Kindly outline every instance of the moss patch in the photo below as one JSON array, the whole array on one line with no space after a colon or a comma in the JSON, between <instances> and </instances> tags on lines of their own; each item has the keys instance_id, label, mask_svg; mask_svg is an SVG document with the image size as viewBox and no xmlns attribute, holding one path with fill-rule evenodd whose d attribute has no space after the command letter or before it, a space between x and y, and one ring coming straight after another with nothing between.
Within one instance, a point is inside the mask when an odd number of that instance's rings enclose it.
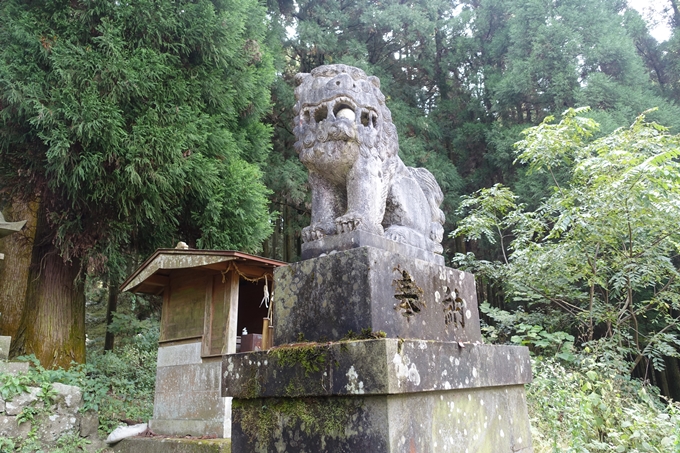
<instances>
[{"instance_id":1,"label":"moss patch","mask_svg":"<svg viewBox=\"0 0 680 453\"><path fill-rule=\"evenodd\" d=\"M307 438L322 437L340 438L345 436L345 427L351 424L352 417L363 407L363 400L358 398L301 398L241 400L234 400L232 404L232 418L235 423L239 424L243 432L257 449L267 448L268 443L277 437L277 433L285 430L298 429L304 433Z\"/></svg>"},{"instance_id":2,"label":"moss patch","mask_svg":"<svg viewBox=\"0 0 680 453\"><path fill-rule=\"evenodd\" d=\"M321 371L327 364L331 362L331 356L332 352L329 345L322 345L315 343L304 344L286 345L270 350L270 354L277 360L279 366L284 367L288 367L301 366L305 372L305 376Z\"/></svg>"}]
</instances>

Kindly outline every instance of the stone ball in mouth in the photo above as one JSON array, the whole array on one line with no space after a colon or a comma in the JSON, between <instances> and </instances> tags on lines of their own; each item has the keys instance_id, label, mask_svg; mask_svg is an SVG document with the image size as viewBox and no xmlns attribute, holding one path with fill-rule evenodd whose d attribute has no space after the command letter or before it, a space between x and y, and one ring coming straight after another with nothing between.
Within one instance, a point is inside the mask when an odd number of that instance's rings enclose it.
<instances>
[{"instance_id":1,"label":"stone ball in mouth","mask_svg":"<svg viewBox=\"0 0 680 453\"><path fill-rule=\"evenodd\" d=\"M352 109L348 108L343 108L337 112L336 117L337 119L343 118L347 119L351 122L354 122L356 117L355 113Z\"/></svg>"}]
</instances>

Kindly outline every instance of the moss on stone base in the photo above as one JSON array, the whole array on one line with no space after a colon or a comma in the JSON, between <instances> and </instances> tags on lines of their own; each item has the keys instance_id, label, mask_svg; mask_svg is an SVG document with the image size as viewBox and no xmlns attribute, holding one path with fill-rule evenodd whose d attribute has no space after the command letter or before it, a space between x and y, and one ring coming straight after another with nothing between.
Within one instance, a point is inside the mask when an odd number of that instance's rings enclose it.
<instances>
[{"instance_id":1,"label":"moss on stone base","mask_svg":"<svg viewBox=\"0 0 680 453\"><path fill-rule=\"evenodd\" d=\"M237 400L232 401L232 421L240 426L252 445L257 445L257 448L266 447L267 443L276 437L276 433L284 428L296 427L309 438L327 436L325 437L338 438L344 436L345 427L349 425L352 418L363 405L362 399L354 398L289 398L283 399L273 398L271 399Z\"/></svg>"}]
</instances>

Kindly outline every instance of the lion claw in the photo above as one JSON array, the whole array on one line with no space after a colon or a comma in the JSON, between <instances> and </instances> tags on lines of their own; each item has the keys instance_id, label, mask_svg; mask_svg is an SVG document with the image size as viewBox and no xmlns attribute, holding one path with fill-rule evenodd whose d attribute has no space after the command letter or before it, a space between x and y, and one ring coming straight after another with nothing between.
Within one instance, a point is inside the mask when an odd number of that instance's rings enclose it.
<instances>
[{"instance_id":1,"label":"lion claw","mask_svg":"<svg viewBox=\"0 0 680 453\"><path fill-rule=\"evenodd\" d=\"M350 216L344 216L336 219L336 228L337 234L349 233L358 229L358 227L362 224L362 220L360 217Z\"/></svg>"},{"instance_id":2,"label":"lion claw","mask_svg":"<svg viewBox=\"0 0 680 453\"><path fill-rule=\"evenodd\" d=\"M303 242L310 242L318 240L324 238L325 234L321 228L317 227L308 226L303 229L301 233Z\"/></svg>"}]
</instances>

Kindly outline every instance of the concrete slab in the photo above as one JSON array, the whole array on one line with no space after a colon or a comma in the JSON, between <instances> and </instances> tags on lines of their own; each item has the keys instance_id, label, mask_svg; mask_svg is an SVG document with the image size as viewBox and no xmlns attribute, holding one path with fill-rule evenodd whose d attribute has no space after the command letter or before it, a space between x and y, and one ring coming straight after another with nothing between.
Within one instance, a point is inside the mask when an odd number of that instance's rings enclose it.
<instances>
[{"instance_id":1,"label":"concrete slab","mask_svg":"<svg viewBox=\"0 0 680 453\"><path fill-rule=\"evenodd\" d=\"M202 362L201 355L201 340L188 343L172 345L160 345L158 350L157 365L159 367L166 367L170 366L194 364Z\"/></svg>"},{"instance_id":2,"label":"concrete slab","mask_svg":"<svg viewBox=\"0 0 680 453\"><path fill-rule=\"evenodd\" d=\"M112 448L115 453L231 453L231 443L230 439L190 439L133 437L125 439L116 444Z\"/></svg>"},{"instance_id":3,"label":"concrete slab","mask_svg":"<svg viewBox=\"0 0 680 453\"><path fill-rule=\"evenodd\" d=\"M219 437L228 437L230 428L229 398L221 397L220 383L221 361L218 359L195 364L191 357L183 359L181 352L192 351L183 347L173 350L172 354L163 354L163 358L159 358L159 363L169 363L169 366L159 366L157 370L154 403L154 414L149 423L151 430L159 434L174 436L182 436L186 435L199 436L213 435Z\"/></svg>"}]
</instances>

